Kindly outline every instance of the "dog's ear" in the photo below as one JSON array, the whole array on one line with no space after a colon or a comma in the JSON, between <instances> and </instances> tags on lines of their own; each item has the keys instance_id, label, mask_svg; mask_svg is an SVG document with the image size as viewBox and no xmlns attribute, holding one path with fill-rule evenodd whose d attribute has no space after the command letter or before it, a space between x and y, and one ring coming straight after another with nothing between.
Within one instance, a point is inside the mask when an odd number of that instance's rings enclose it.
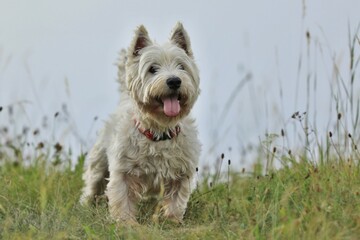
<instances>
[{"instance_id":1,"label":"dog's ear","mask_svg":"<svg viewBox=\"0 0 360 240\"><path fill-rule=\"evenodd\" d=\"M173 29L170 39L171 41L172 42L185 51L188 56L193 57L193 54L191 48L190 40L188 35L183 26L180 22L177 22L174 28Z\"/></svg>"},{"instance_id":2,"label":"dog's ear","mask_svg":"<svg viewBox=\"0 0 360 240\"><path fill-rule=\"evenodd\" d=\"M133 56L137 56L139 55L139 51L145 47L146 47L152 44L152 43L149 37L148 33L146 29L143 25L141 25L136 29L135 34L135 36L131 44L129 49L129 53L132 53Z\"/></svg>"}]
</instances>

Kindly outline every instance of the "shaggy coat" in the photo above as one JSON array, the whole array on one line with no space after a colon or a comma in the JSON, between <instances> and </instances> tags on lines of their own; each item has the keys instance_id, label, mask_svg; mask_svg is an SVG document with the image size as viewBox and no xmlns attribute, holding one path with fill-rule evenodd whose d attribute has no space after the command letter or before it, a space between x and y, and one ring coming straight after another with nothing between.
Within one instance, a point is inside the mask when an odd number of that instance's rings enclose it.
<instances>
[{"instance_id":1,"label":"shaggy coat","mask_svg":"<svg viewBox=\"0 0 360 240\"><path fill-rule=\"evenodd\" d=\"M163 216L175 221L181 221L191 192L190 187L198 162L200 151L200 145L194 120L189 114L199 94L199 77L198 70L195 64L188 35L181 24L177 23L171 35L169 42L159 45L151 41L146 30L143 26L138 27L133 40L128 50L121 51L118 67L118 75L120 86L120 104L115 112L106 123L93 147L89 153L87 166L83 176L85 184L80 201L83 204L94 201L95 196L105 193L108 197L110 214L116 220L136 223L136 204L147 194L158 194L163 187L162 211Z\"/></svg>"}]
</instances>

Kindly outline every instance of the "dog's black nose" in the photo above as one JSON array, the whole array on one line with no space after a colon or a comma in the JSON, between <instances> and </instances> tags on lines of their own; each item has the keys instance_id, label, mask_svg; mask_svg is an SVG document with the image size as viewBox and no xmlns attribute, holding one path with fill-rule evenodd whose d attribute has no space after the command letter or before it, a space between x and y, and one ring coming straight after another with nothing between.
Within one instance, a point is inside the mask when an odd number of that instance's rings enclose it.
<instances>
[{"instance_id":1,"label":"dog's black nose","mask_svg":"<svg viewBox=\"0 0 360 240\"><path fill-rule=\"evenodd\" d=\"M181 83L181 79L178 77L172 77L168 79L167 79L166 83L170 89L174 90L178 90L176 89L180 88Z\"/></svg>"}]
</instances>

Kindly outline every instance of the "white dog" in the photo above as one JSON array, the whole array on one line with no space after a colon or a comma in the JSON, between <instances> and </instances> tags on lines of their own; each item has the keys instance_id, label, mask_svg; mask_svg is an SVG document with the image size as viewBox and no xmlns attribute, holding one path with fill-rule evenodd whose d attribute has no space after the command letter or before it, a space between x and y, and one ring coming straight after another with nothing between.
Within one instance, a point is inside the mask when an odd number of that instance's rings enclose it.
<instances>
[{"instance_id":1,"label":"white dog","mask_svg":"<svg viewBox=\"0 0 360 240\"><path fill-rule=\"evenodd\" d=\"M164 217L177 222L182 220L191 191L190 187L198 162L200 151L200 145L194 120L189 114L199 94L199 74L194 59L188 35L181 23L177 23L171 35L169 42L159 45L151 41L144 26L138 27L133 40L127 52L122 50L118 67L118 74L120 85L120 103L118 108L107 122L98 139L88 156L88 165L83 177L85 184L80 202L84 204L93 201L96 196L104 193L108 196L110 214L115 220L136 223L136 205L145 194L157 194L163 186L162 213Z\"/></svg>"}]
</instances>

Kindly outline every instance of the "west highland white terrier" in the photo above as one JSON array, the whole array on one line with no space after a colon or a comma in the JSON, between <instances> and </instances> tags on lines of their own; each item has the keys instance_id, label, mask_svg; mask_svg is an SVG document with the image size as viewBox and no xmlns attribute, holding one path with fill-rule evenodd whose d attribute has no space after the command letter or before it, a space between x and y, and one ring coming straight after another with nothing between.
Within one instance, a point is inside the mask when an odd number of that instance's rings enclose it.
<instances>
[{"instance_id":1,"label":"west highland white terrier","mask_svg":"<svg viewBox=\"0 0 360 240\"><path fill-rule=\"evenodd\" d=\"M131 223L137 223L136 217L137 203L145 196L159 193L162 188L163 196L161 202L163 217L181 223L191 192L191 183L197 167L200 151L200 143L197 136L195 121L189 114L200 93L199 84L199 72L194 60L189 37L181 23L177 23L173 30L169 41L161 46L151 40L145 27L141 25L136 29L134 38L128 50L122 50L118 67L118 77L120 85L120 103L116 111L111 116L100 133L96 143L88 154L87 166L82 178L85 183L80 201L83 204L93 202L96 196L106 193L110 214L116 220Z\"/></svg>"}]
</instances>

